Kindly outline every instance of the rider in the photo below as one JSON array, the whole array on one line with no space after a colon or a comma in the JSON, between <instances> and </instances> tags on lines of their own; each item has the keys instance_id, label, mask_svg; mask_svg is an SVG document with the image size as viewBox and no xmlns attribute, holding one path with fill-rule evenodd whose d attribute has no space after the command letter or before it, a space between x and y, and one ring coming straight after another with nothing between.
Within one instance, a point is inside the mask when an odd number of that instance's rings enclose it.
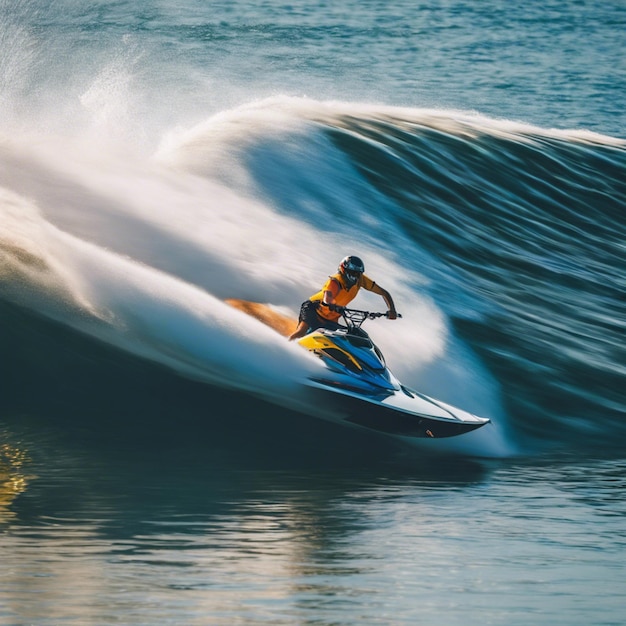
<instances>
[{"instance_id":1,"label":"rider","mask_svg":"<svg viewBox=\"0 0 626 626\"><path fill-rule=\"evenodd\" d=\"M397 319L397 314L391 295L364 274L364 265L361 259L355 256L347 256L341 261L337 273L329 277L322 289L302 304L299 317L298 328L289 336L289 341L299 338L305 335L310 328L316 329L322 327L334 329L338 327L338 320L346 305L354 299L361 288L365 289L382 296L388 308L388 319Z\"/></svg>"}]
</instances>

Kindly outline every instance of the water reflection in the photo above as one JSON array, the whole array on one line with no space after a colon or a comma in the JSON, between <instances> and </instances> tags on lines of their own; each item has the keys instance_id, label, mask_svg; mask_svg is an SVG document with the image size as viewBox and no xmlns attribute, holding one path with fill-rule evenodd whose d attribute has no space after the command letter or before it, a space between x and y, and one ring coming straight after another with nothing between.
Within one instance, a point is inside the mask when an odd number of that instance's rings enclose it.
<instances>
[{"instance_id":1,"label":"water reflection","mask_svg":"<svg viewBox=\"0 0 626 626\"><path fill-rule=\"evenodd\" d=\"M182 605L185 624L207 624L207 616L235 615L240 623L257 623L264 616L276 624L298 622L297 613L315 596L321 603L334 601L349 578L370 572L379 555L360 544L359 536L374 525L385 525L382 511L393 502L431 492L435 485L451 489L481 481L486 470L469 462L441 472L432 467L421 471L384 459L366 464L337 443L328 447L323 459L305 446L295 454L286 454L286 445L266 431L255 433L254 445L223 448L228 434L205 429L212 438L153 431L148 446L140 431L127 430L123 439L101 427L44 428L40 422L21 419L11 438L29 440L29 471L38 477L27 477L25 451L4 444L5 492L9 495L2 510L10 512L0 536L0 560L5 568L0 599L14 623L53 624L74 619L84 623L111 623L123 618L140 623L160 623L164 613L180 615ZM314 441L316 448L324 442L324 433Z\"/></svg>"},{"instance_id":2,"label":"water reflection","mask_svg":"<svg viewBox=\"0 0 626 626\"><path fill-rule=\"evenodd\" d=\"M9 521L15 516L15 512L11 508L11 506L17 496L26 490L30 478L26 472L26 465L28 460L27 451L2 440L2 436L0 433L0 527Z\"/></svg>"},{"instance_id":3,"label":"water reflection","mask_svg":"<svg viewBox=\"0 0 626 626\"><path fill-rule=\"evenodd\" d=\"M319 451L328 432L306 440L310 443L289 456L286 443L265 430L254 432L253 445L224 446L230 435L209 428L191 433L152 432L149 443L140 430L114 431L97 427L51 429L20 419L9 440L28 441L28 453L11 451L13 476L27 477L20 492L10 499L10 519L0 529L0 562L3 566L0 590L0 624L25 623L166 623L205 624L210 623L273 624L354 622L364 615L376 615L381 623L393 623L392 606L416 624L423 610L435 620L444 605L453 623L463 623L447 602L453 590L462 591L464 607L483 607L485 583L502 596L516 583L523 603L538 602L537 585L519 586L518 576L531 579L535 570L552 575L551 589L582 598L590 584L611 612L615 588L602 580L602 567L623 568L617 547L625 509L615 506L623 489L623 464L601 466L596 480L589 484L589 472L548 465L482 465L463 459L428 459L409 465L397 458L351 455L337 440L320 459ZM580 540L581 533L601 527L602 551L586 554L594 545ZM580 571L562 563L583 558Z\"/></svg>"}]
</instances>

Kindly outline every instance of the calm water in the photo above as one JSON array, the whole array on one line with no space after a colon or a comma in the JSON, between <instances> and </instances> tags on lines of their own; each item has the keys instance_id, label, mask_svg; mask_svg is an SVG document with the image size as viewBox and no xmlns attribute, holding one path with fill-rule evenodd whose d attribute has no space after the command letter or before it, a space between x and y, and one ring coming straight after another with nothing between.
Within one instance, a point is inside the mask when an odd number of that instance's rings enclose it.
<instances>
[{"instance_id":1,"label":"calm water","mask_svg":"<svg viewBox=\"0 0 626 626\"><path fill-rule=\"evenodd\" d=\"M112 2L0 1L0 626L76 624L623 624L626 575L626 421L626 263L626 121L623 104L626 83L626 6L622 1L530 2L514 9L507 1L395 2ZM267 302L292 315L348 252L364 257L368 274L393 293L403 320L373 322L368 329L403 383L491 419L493 424L457 441L410 446L322 421L325 407L300 406L300 382L312 366L303 351L223 304L227 296Z\"/></svg>"},{"instance_id":2,"label":"calm water","mask_svg":"<svg viewBox=\"0 0 626 626\"><path fill-rule=\"evenodd\" d=\"M478 463L472 460L435 460L413 464L351 453L348 440L327 446L321 433L312 439L317 449L303 445L296 460L292 446L255 432L260 449L246 441L235 447L232 433L202 432L208 441L200 443L191 436L152 435L146 444L137 432L118 438L107 432L77 434L32 424L34 430L22 439L22 446L4 446L1 555L2 624L113 623L221 624L366 623L489 623L493 624L570 623L619 624L623 619L625 481L623 460L551 461ZM28 441L32 436L39 460L27 459Z\"/></svg>"}]
</instances>

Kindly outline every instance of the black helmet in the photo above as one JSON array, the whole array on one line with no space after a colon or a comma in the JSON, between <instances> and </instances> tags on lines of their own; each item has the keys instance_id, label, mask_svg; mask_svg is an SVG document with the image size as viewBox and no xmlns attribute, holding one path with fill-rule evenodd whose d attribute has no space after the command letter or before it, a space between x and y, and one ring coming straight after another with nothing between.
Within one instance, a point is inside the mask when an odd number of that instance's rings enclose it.
<instances>
[{"instance_id":1,"label":"black helmet","mask_svg":"<svg viewBox=\"0 0 626 626\"><path fill-rule=\"evenodd\" d=\"M353 256L346 256L341 262L339 266L339 271L346 279L350 286L356 283L359 277L364 271L364 266L363 262L359 257Z\"/></svg>"}]
</instances>

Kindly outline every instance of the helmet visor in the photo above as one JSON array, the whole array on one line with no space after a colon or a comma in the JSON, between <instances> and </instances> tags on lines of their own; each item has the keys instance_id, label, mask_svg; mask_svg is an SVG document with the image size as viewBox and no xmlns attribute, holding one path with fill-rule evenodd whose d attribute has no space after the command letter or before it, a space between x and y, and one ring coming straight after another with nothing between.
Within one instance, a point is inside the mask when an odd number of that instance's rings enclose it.
<instances>
[{"instance_id":1,"label":"helmet visor","mask_svg":"<svg viewBox=\"0 0 626 626\"><path fill-rule=\"evenodd\" d=\"M362 272L352 269L346 269L345 274L348 279L349 280L353 282L357 281Z\"/></svg>"}]
</instances>

